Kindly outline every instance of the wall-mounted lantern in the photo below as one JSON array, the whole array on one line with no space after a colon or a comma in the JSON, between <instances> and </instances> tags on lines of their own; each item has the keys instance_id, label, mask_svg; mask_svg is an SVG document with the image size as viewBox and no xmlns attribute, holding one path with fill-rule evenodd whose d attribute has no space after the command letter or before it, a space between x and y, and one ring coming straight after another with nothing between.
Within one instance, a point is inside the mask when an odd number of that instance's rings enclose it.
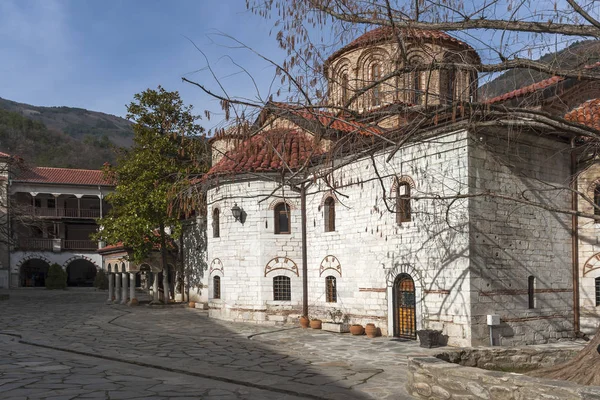
<instances>
[{"instance_id":1,"label":"wall-mounted lantern","mask_svg":"<svg viewBox=\"0 0 600 400\"><path fill-rule=\"evenodd\" d=\"M236 221L240 221L240 218L242 214L242 209L235 203L233 207L231 209L232 214L235 220Z\"/></svg>"}]
</instances>

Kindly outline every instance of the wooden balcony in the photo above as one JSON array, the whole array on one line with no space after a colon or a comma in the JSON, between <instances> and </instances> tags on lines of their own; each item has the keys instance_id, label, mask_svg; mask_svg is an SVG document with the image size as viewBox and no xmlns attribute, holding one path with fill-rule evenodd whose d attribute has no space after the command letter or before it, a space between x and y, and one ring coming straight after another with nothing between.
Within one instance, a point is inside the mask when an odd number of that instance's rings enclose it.
<instances>
[{"instance_id":1,"label":"wooden balcony","mask_svg":"<svg viewBox=\"0 0 600 400\"><path fill-rule=\"evenodd\" d=\"M98 242L89 240L69 240L45 238L19 238L17 245L18 249L24 250L52 251L56 252L73 250L94 251L98 249Z\"/></svg>"},{"instance_id":2,"label":"wooden balcony","mask_svg":"<svg viewBox=\"0 0 600 400\"><path fill-rule=\"evenodd\" d=\"M100 218L100 210L96 209L88 209L66 208L54 208L38 207L28 206L27 211L28 213L37 217L54 218L64 218L87 219L93 219Z\"/></svg>"}]
</instances>

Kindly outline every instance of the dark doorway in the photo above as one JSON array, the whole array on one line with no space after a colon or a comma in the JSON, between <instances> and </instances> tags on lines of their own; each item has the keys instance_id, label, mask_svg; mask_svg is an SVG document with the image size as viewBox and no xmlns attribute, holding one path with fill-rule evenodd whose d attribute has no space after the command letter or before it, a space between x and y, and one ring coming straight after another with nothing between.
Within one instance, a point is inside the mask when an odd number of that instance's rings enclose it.
<instances>
[{"instance_id":1,"label":"dark doorway","mask_svg":"<svg viewBox=\"0 0 600 400\"><path fill-rule=\"evenodd\" d=\"M416 339L416 297L414 281L410 275L406 274L400 274L396 279L394 285L394 336L410 339Z\"/></svg>"},{"instance_id":2,"label":"dark doorway","mask_svg":"<svg viewBox=\"0 0 600 400\"><path fill-rule=\"evenodd\" d=\"M46 261L39 259L30 259L24 263L21 267L20 272L20 285L23 287L45 287L45 280L49 269L49 265Z\"/></svg>"},{"instance_id":3,"label":"dark doorway","mask_svg":"<svg viewBox=\"0 0 600 400\"><path fill-rule=\"evenodd\" d=\"M67 267L67 286L92 287L97 271L96 266L92 262L83 259L79 259L71 262Z\"/></svg>"}]
</instances>

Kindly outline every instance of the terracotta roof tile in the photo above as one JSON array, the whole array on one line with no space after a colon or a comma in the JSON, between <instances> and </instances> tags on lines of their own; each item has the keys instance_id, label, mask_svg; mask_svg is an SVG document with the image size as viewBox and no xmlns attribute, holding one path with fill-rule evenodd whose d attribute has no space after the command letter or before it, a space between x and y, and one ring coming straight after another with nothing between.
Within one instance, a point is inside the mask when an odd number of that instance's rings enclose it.
<instances>
[{"instance_id":1,"label":"terracotta roof tile","mask_svg":"<svg viewBox=\"0 0 600 400\"><path fill-rule=\"evenodd\" d=\"M381 26L365 33L335 52L326 60L325 64L329 63L340 55L346 52L360 47L372 45L382 42L386 42L395 39L392 27L386 26ZM403 37L414 40L418 40L434 42L443 42L450 43L474 52L473 48L464 42L457 39L443 32L435 30L410 29L406 28L401 30Z\"/></svg>"},{"instance_id":2,"label":"terracotta roof tile","mask_svg":"<svg viewBox=\"0 0 600 400\"><path fill-rule=\"evenodd\" d=\"M306 134L294 130L281 128L262 132L253 136L240 144L237 148L226 153L220 161L210 169L207 176L224 175L248 172L273 172L283 170L286 166L293 170L300 168L312 156L323 154L323 150L314 144L313 139Z\"/></svg>"},{"instance_id":3,"label":"terracotta roof tile","mask_svg":"<svg viewBox=\"0 0 600 400\"><path fill-rule=\"evenodd\" d=\"M95 185L112 186L109 182L104 179L103 171L99 170L70 169L66 168L37 167L33 167L20 172L14 180L18 182L44 183L65 184L90 185Z\"/></svg>"},{"instance_id":4,"label":"terracotta roof tile","mask_svg":"<svg viewBox=\"0 0 600 400\"><path fill-rule=\"evenodd\" d=\"M567 113L564 117L567 121L579 123L583 124L587 126L595 129L600 130L600 99L594 99L584 102L583 104Z\"/></svg>"}]
</instances>

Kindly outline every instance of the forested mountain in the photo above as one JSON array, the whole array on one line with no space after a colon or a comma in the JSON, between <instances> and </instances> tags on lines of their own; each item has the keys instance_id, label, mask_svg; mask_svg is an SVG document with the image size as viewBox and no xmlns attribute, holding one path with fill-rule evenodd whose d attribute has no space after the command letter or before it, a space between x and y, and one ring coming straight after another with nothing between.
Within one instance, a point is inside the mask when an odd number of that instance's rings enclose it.
<instances>
[{"instance_id":1,"label":"forested mountain","mask_svg":"<svg viewBox=\"0 0 600 400\"><path fill-rule=\"evenodd\" d=\"M555 53L550 53L541 57L538 61L555 67L568 68L574 68L592 65L600 61L600 41L584 41L577 42L566 48ZM480 97L484 99L494 97L520 88L534 83L550 77L550 75L527 69L513 69L502 74L493 80L481 86L479 91Z\"/></svg>"},{"instance_id":2,"label":"forested mountain","mask_svg":"<svg viewBox=\"0 0 600 400\"><path fill-rule=\"evenodd\" d=\"M127 147L131 144L133 135L130 122L122 118L98 112L78 108L62 107L40 107L14 102L0 98L0 151L22 157L28 164L42 166L99 169L104 162L114 162L115 158L114 146Z\"/></svg>"}]
</instances>

